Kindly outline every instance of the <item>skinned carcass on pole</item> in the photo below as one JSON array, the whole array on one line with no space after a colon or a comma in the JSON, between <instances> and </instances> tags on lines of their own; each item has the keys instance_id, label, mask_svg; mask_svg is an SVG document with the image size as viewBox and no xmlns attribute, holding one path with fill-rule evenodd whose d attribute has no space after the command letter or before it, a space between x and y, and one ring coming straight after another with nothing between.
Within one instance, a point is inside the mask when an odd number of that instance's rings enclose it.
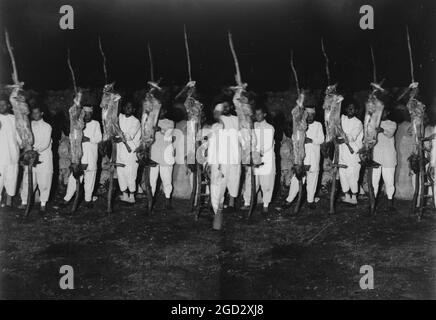
<instances>
[{"instance_id":1,"label":"skinned carcass on pole","mask_svg":"<svg viewBox=\"0 0 436 320\"><path fill-rule=\"evenodd\" d=\"M193 177L192 182L192 187L190 200L191 204L191 212L193 212L197 221L201 210L201 190L203 165L197 161L197 151L200 146L201 140L197 139L200 130L202 126L203 106L201 102L196 99L196 82L192 80L191 63L190 53L186 25L184 25L184 40L188 74L188 82L182 90L176 97L176 99L186 92L186 97L184 103L188 119L187 124L187 151L185 159L186 164Z\"/></svg>"},{"instance_id":2,"label":"skinned carcass on pole","mask_svg":"<svg viewBox=\"0 0 436 320\"><path fill-rule=\"evenodd\" d=\"M293 124L292 127L292 133L293 155L294 164L293 168L294 174L298 180L299 184L299 192L297 202L294 208L294 212L296 215L299 211L302 203L303 179L309 167L304 165L305 151L305 145L307 126L307 112L304 107L305 93L301 91L297 73L295 68L293 51L291 49L291 66L296 84L297 94L297 100L295 105L291 112Z\"/></svg>"},{"instance_id":3,"label":"skinned carcass on pole","mask_svg":"<svg viewBox=\"0 0 436 320\"><path fill-rule=\"evenodd\" d=\"M154 202L150 184L150 167L153 167L157 165L156 161L151 160L151 147L155 140L156 127L158 123L160 111L162 107L162 102L155 96L155 92L161 92L162 89L157 82L148 81L149 88L142 103L141 130L141 137L140 144L136 151L139 163L142 169L141 188L145 191L147 198L147 212L149 215L152 211Z\"/></svg>"},{"instance_id":4,"label":"skinned carcass on pole","mask_svg":"<svg viewBox=\"0 0 436 320\"><path fill-rule=\"evenodd\" d=\"M377 168L381 165L373 161L373 149L376 144L383 111L384 107L384 103L379 99L379 95L385 93L385 90L381 87L382 83L377 83L376 64L374 51L371 45L370 48L371 56L373 67L373 82L370 84L372 89L365 104L365 113L363 131L363 146L359 152L362 166L366 169L366 176L369 192L369 203L370 201L369 214L371 215L375 214L376 206L376 198L373 185L373 169Z\"/></svg>"},{"instance_id":5,"label":"skinned carcass on pole","mask_svg":"<svg viewBox=\"0 0 436 320\"><path fill-rule=\"evenodd\" d=\"M75 94L72 105L69 110L70 126L70 133L69 135L71 151L71 170L73 175L76 180L76 191L71 213L73 214L77 209L79 204L81 191L81 185L80 178L87 166L87 164L81 164L81 159L83 155L82 143L83 137L83 130L85 126L84 119L85 113L81 105L82 96L82 92L77 88L75 75L71 64L69 48L68 50L67 55L67 62L72 78Z\"/></svg>"},{"instance_id":6,"label":"skinned carcass on pole","mask_svg":"<svg viewBox=\"0 0 436 320\"><path fill-rule=\"evenodd\" d=\"M19 82L17 69L12 47L10 43L9 35L7 31L5 31L5 39L13 70L12 75L13 85L10 86L12 89L9 99L12 106L15 122L17 132L21 141L21 146L22 152L20 156L20 163L27 168L28 176L28 194L27 205L25 211L25 218L29 215L34 193L33 186L33 167L38 164L38 152L33 149L34 137L31 128L29 117L29 108L22 91L24 84L25 83Z\"/></svg>"},{"instance_id":7,"label":"skinned carcass on pole","mask_svg":"<svg viewBox=\"0 0 436 320\"><path fill-rule=\"evenodd\" d=\"M411 43L408 26L406 26L406 34L410 65L411 83L408 89L400 98L408 92L410 92L409 98L406 105L408 111L411 119L411 131L414 142L414 148L409 158L410 169L415 174L415 182L413 199L411 213L416 213L419 220L423 217L425 201L425 172L426 162L424 150L425 130L424 120L426 107L422 102L418 100L419 84L415 81L413 57Z\"/></svg>"},{"instance_id":8,"label":"skinned carcass on pole","mask_svg":"<svg viewBox=\"0 0 436 320\"><path fill-rule=\"evenodd\" d=\"M253 110L247 95L246 89L247 84L242 82L238 59L235 50L231 32L229 30L228 35L229 45L235 65L235 79L237 85L230 88L234 91L233 102L238 119L239 129L241 137L241 161L251 178L245 180L250 181L251 187L251 199L248 214L248 219L252 216L257 202L256 198L255 167L262 165L260 154L255 153L256 137L254 133L253 114Z\"/></svg>"}]
</instances>

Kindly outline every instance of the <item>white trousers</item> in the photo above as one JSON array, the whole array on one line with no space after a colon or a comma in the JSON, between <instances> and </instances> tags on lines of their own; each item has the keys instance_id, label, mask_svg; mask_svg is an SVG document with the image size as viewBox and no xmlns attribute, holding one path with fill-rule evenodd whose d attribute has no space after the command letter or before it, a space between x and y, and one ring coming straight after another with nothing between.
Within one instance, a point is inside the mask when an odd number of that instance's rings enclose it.
<instances>
[{"instance_id":1,"label":"white trousers","mask_svg":"<svg viewBox=\"0 0 436 320\"><path fill-rule=\"evenodd\" d=\"M267 175L255 175L256 193L260 190L262 191L262 195L263 203L264 207L266 207L270 204L273 192L275 179L275 171ZM245 175L245 181L243 195L244 200L244 204L247 206L251 203L251 169L247 169Z\"/></svg>"},{"instance_id":2,"label":"white trousers","mask_svg":"<svg viewBox=\"0 0 436 320\"><path fill-rule=\"evenodd\" d=\"M135 163L128 164L124 167L117 167L117 172L118 182L121 192L125 192L128 188L131 193L134 193L136 190L136 183L138 168L139 164L135 162Z\"/></svg>"},{"instance_id":3,"label":"white trousers","mask_svg":"<svg viewBox=\"0 0 436 320\"><path fill-rule=\"evenodd\" d=\"M154 196L156 189L157 181L159 176L160 176L165 196L168 200L171 196L171 194L173 189L172 182L172 178L173 166L166 166L156 165L158 166L150 167L150 184L153 197Z\"/></svg>"},{"instance_id":4,"label":"white trousers","mask_svg":"<svg viewBox=\"0 0 436 320\"><path fill-rule=\"evenodd\" d=\"M6 193L10 196L15 196L17 184L18 172L18 164L14 164L12 165L0 165L0 198L1 200L1 195L4 187L6 189ZM5 151L0 151L0 152L4 152Z\"/></svg>"},{"instance_id":5,"label":"white trousers","mask_svg":"<svg viewBox=\"0 0 436 320\"><path fill-rule=\"evenodd\" d=\"M394 181L395 175L395 167L393 168L377 167L379 168L373 168L373 178L372 176L373 182L374 193L377 197L379 186L381 176L385 185L386 193L388 199L392 199L395 191L395 185Z\"/></svg>"},{"instance_id":6,"label":"white trousers","mask_svg":"<svg viewBox=\"0 0 436 320\"><path fill-rule=\"evenodd\" d=\"M237 164L236 165L232 164L216 164L210 165L211 171L210 183L211 203L215 214L223 207L225 191L228 190L230 196L235 198L238 196L240 176L241 172L241 165Z\"/></svg>"},{"instance_id":7,"label":"white trousers","mask_svg":"<svg viewBox=\"0 0 436 320\"><path fill-rule=\"evenodd\" d=\"M360 170L360 165L356 165L354 166L350 166L346 168L339 168L339 175L341 186L343 193L347 193L350 189L353 194L357 194L359 190L358 185L359 176Z\"/></svg>"},{"instance_id":8,"label":"white trousers","mask_svg":"<svg viewBox=\"0 0 436 320\"><path fill-rule=\"evenodd\" d=\"M33 181L33 192L38 187L40 195L40 201L42 205L45 205L49 198L51 187L52 181L53 171L46 167L37 165L37 166L33 168L32 173L33 173L32 177ZM22 204L27 204L28 200L28 168L27 165L24 169L22 184L21 193L21 198Z\"/></svg>"},{"instance_id":9,"label":"white trousers","mask_svg":"<svg viewBox=\"0 0 436 320\"><path fill-rule=\"evenodd\" d=\"M310 172L312 171L307 172L305 177L303 177L303 183L305 183L306 181L307 200L308 203L313 203L317 186L318 178L319 174L319 170ZM288 196L286 200L288 202L292 202L298 194L299 190L299 182L295 175L291 178L291 182Z\"/></svg>"},{"instance_id":10,"label":"white trousers","mask_svg":"<svg viewBox=\"0 0 436 320\"><path fill-rule=\"evenodd\" d=\"M92 201L92 196L95 184L97 170L85 170L83 175L80 178L80 182L84 181L85 201L89 202ZM64 198L65 201L70 201L71 199L74 195L76 191L76 180L72 174L70 174L67 186L67 189L66 194Z\"/></svg>"}]
</instances>

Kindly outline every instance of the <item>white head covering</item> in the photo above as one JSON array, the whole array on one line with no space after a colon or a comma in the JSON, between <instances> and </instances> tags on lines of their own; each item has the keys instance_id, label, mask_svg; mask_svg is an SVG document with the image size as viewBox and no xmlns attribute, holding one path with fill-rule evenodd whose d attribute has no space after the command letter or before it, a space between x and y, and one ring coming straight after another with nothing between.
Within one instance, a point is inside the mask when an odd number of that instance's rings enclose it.
<instances>
[{"instance_id":1,"label":"white head covering","mask_svg":"<svg viewBox=\"0 0 436 320\"><path fill-rule=\"evenodd\" d=\"M93 107L91 106L84 106L83 109L85 112L93 112Z\"/></svg>"},{"instance_id":2,"label":"white head covering","mask_svg":"<svg viewBox=\"0 0 436 320\"><path fill-rule=\"evenodd\" d=\"M307 112L308 113L315 113L316 111L314 107L307 107L305 108Z\"/></svg>"},{"instance_id":3,"label":"white head covering","mask_svg":"<svg viewBox=\"0 0 436 320\"><path fill-rule=\"evenodd\" d=\"M223 112L224 106L224 104L222 103L220 103L215 106L214 111L221 112Z\"/></svg>"}]
</instances>

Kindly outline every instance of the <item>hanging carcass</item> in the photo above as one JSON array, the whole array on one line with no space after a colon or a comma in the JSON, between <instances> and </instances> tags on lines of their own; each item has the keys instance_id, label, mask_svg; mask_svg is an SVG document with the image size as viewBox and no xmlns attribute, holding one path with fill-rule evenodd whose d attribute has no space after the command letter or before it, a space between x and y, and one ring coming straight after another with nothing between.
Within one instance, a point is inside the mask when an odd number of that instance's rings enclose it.
<instances>
[{"instance_id":1,"label":"hanging carcass","mask_svg":"<svg viewBox=\"0 0 436 320\"><path fill-rule=\"evenodd\" d=\"M235 73L236 86L230 88L234 91L233 102L238 119L239 130L241 141L241 161L247 171L249 170L251 189L251 199L248 213L248 217L251 217L257 202L256 197L255 173L254 171L255 167L262 165L260 153L255 151L256 141L256 137L254 133L253 116L253 110L247 95L246 89L247 84L242 82L238 61L232 38L232 34L228 31L228 37L230 49L234 60L236 75Z\"/></svg>"},{"instance_id":2,"label":"hanging carcass","mask_svg":"<svg viewBox=\"0 0 436 320\"><path fill-rule=\"evenodd\" d=\"M21 143L22 152L20 156L20 162L22 165L27 167L28 177L28 187L29 185L27 204L25 212L26 217L29 215L33 193L33 167L37 165L38 161L38 152L33 149L34 139L29 120L29 107L25 100L22 89L25 83L19 82L15 59L13 53L13 49L10 43L8 31L5 31L5 38L7 47L10 57L13 71L12 73L13 85L9 86L12 90L9 98L15 118L15 124Z\"/></svg>"},{"instance_id":3,"label":"hanging carcass","mask_svg":"<svg viewBox=\"0 0 436 320\"><path fill-rule=\"evenodd\" d=\"M139 163L142 169L141 187L146 192L148 213L151 213L153 204L153 198L150 185L150 167L158 165L155 161L151 160L151 147L155 140L156 127L159 120L159 116L162 105L161 101L154 94L162 91L157 82L149 81L149 89L146 94L142 104L141 129L141 137L140 144L136 151Z\"/></svg>"}]
</instances>

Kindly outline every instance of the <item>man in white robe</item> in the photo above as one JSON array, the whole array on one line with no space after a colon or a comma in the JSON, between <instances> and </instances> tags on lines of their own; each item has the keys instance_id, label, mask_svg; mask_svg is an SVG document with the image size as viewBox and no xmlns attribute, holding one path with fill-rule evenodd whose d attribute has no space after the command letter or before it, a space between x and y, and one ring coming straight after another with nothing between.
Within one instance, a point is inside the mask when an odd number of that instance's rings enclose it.
<instances>
[{"instance_id":1,"label":"man in white robe","mask_svg":"<svg viewBox=\"0 0 436 320\"><path fill-rule=\"evenodd\" d=\"M131 150L131 152L129 152L124 144L118 136L117 141L117 162L126 166L122 167L117 167L117 174L119 186L122 193L121 200L130 203L135 203L136 182L138 167L139 165L137 160L136 151L140 143L141 129L139 120L133 115L134 111L134 107L131 102L127 102L123 108L123 112L119 116L119 124L125 139Z\"/></svg>"},{"instance_id":2,"label":"man in white robe","mask_svg":"<svg viewBox=\"0 0 436 320\"><path fill-rule=\"evenodd\" d=\"M306 133L304 166L310 166L308 172L307 170L306 175L303 179L303 182L306 182L307 200L309 208L314 210L315 206L315 195L318 181L320 166L320 146L324 141L325 138L321 122L315 121L315 106L306 108L308 114L307 121L308 126ZM289 208L299 192L299 182L295 175L292 178L288 196L284 205L283 208Z\"/></svg>"},{"instance_id":3,"label":"man in white robe","mask_svg":"<svg viewBox=\"0 0 436 320\"><path fill-rule=\"evenodd\" d=\"M229 196L229 206L234 208L234 199L238 196L241 171L241 150L238 118L230 113L230 105L226 102L215 106L215 113L220 114L218 122L213 125L211 130L212 132L208 144L207 154L208 156L207 160L210 170L210 182L211 202L214 212L214 216L213 229L218 230L222 228L224 200L226 190L228 190Z\"/></svg>"},{"instance_id":4,"label":"man in white robe","mask_svg":"<svg viewBox=\"0 0 436 320\"><path fill-rule=\"evenodd\" d=\"M377 168L373 168L373 187L375 196L377 196L380 182L380 177L383 177L383 181L385 186L386 194L389 201L389 206L392 211L393 207L393 196L395 192L395 169L397 165L397 153L395 147L395 133L397 129L397 124L394 122L388 119L389 111L384 108L382 116L382 120L378 129L377 141L373 151L373 160L381 166Z\"/></svg>"},{"instance_id":5,"label":"man in white robe","mask_svg":"<svg viewBox=\"0 0 436 320\"><path fill-rule=\"evenodd\" d=\"M363 126L361 121L356 117L357 111L357 105L353 102L346 105L345 114L341 116L341 120L342 128L348 140L349 145L353 151L352 154L342 138L338 138L339 148L339 164L346 165L348 168L339 168L339 176L342 190L345 195L342 199L343 202L354 205L357 205L357 195L359 191L358 184L360 168L360 158L358 152L362 147L363 133ZM351 190L351 197L349 193Z\"/></svg>"},{"instance_id":6,"label":"man in white robe","mask_svg":"<svg viewBox=\"0 0 436 320\"><path fill-rule=\"evenodd\" d=\"M254 169L256 188L256 194L260 188L262 192L263 208L263 214L267 214L270 202L271 202L274 187L276 172L274 146L274 127L265 120L267 114L263 108L257 108L255 111L256 122L254 124L254 129L256 140L255 152L260 153L262 165ZM244 205L240 210L248 210L251 202L251 170L246 170L245 179L244 192L243 190Z\"/></svg>"},{"instance_id":7,"label":"man in white robe","mask_svg":"<svg viewBox=\"0 0 436 320\"><path fill-rule=\"evenodd\" d=\"M32 109L31 116L32 120L31 123L31 127L34 138L33 150L37 151L39 155L38 158L38 164L32 169L33 177L33 190L39 189L40 207L40 212L46 212L46 204L49 198L51 188L53 172L52 138L51 140L52 127L43 120L43 113L40 107L36 107ZM27 177L28 173L27 165L24 169L21 192L21 208L24 209L28 202L28 181Z\"/></svg>"},{"instance_id":8,"label":"man in white robe","mask_svg":"<svg viewBox=\"0 0 436 320\"><path fill-rule=\"evenodd\" d=\"M100 124L96 120L92 120L93 109L89 105L82 108L85 112L84 123L85 121L85 127L83 131L83 136L82 145L83 155L80 163L87 166L83 174L80 179L84 181L85 201L88 208L92 208L93 194L97 170L98 152L98 144L102 141L102 136ZM76 191L76 180L71 172L68 182L66 194L64 200L67 204L72 198Z\"/></svg>"},{"instance_id":9,"label":"man in white robe","mask_svg":"<svg viewBox=\"0 0 436 320\"><path fill-rule=\"evenodd\" d=\"M19 155L19 144L20 142L16 128L14 115L9 113L10 108L8 100L5 97L0 100L0 175L0 200L1 202L1 197L4 187L6 190L6 199L5 206L12 206L12 197L15 196L17 184ZM4 206L3 201L1 206Z\"/></svg>"},{"instance_id":10,"label":"man in white robe","mask_svg":"<svg viewBox=\"0 0 436 320\"><path fill-rule=\"evenodd\" d=\"M155 161L157 165L153 167L150 167L150 184L153 197L156 191L157 181L160 176L165 197L165 206L167 210L172 209L171 202L171 196L173 188L172 181L172 176L175 159L173 141L173 136L174 122L166 118L166 109L162 108L160 114L155 135L155 140L151 147L151 160Z\"/></svg>"}]
</instances>

